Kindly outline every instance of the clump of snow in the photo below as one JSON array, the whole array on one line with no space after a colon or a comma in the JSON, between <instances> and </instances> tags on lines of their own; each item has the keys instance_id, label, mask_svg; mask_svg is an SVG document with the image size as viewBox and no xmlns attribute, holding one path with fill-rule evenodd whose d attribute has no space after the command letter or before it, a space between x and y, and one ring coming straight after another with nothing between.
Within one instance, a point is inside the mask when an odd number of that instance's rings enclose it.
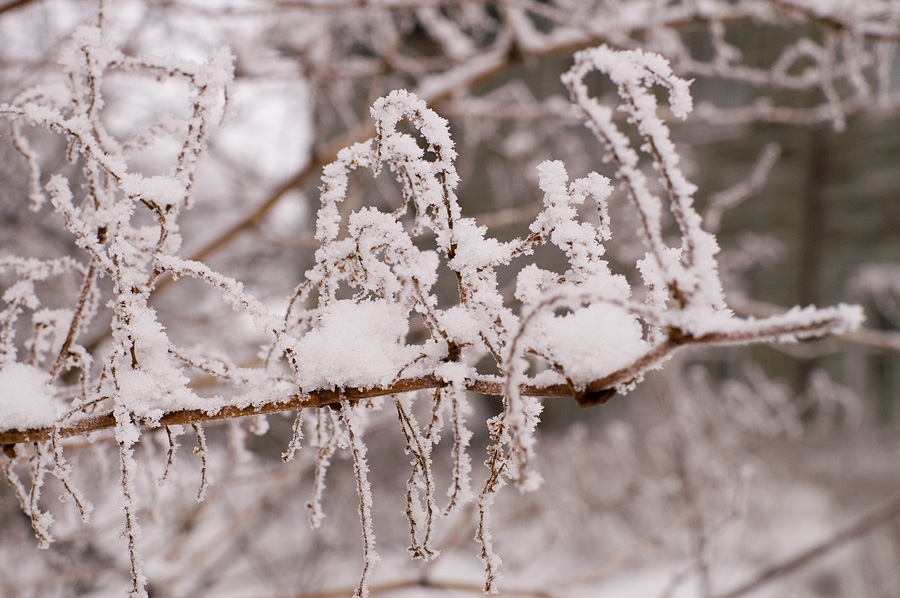
<instances>
[{"instance_id":1,"label":"clump of snow","mask_svg":"<svg viewBox=\"0 0 900 598\"><path fill-rule=\"evenodd\" d=\"M50 379L49 374L38 368L22 363L14 362L5 364L0 371L0 387L3 391L3 396L0 402L0 430L40 428L52 425L63 412L63 407L51 394L47 385Z\"/></svg>"},{"instance_id":2,"label":"clump of snow","mask_svg":"<svg viewBox=\"0 0 900 598\"><path fill-rule=\"evenodd\" d=\"M454 306L440 313L441 325L446 332L449 338L453 339L460 345L477 345L479 342L480 324L470 311L461 306Z\"/></svg>"},{"instance_id":3,"label":"clump of snow","mask_svg":"<svg viewBox=\"0 0 900 598\"><path fill-rule=\"evenodd\" d=\"M296 345L298 385L305 390L339 387L354 387L367 388L389 385L407 364L418 355L416 348L401 343L408 330L407 314L401 306L382 300L356 302L348 300L332 302L319 319L318 326L301 338Z\"/></svg>"},{"instance_id":4,"label":"clump of snow","mask_svg":"<svg viewBox=\"0 0 900 598\"><path fill-rule=\"evenodd\" d=\"M536 322L530 334L533 345L540 353L553 356L554 360L562 367L565 374L576 386L582 386L601 378L631 364L640 356L649 350L649 345L643 337L642 327L637 318L619 306L603 303L595 303L562 316L546 315Z\"/></svg>"}]
</instances>

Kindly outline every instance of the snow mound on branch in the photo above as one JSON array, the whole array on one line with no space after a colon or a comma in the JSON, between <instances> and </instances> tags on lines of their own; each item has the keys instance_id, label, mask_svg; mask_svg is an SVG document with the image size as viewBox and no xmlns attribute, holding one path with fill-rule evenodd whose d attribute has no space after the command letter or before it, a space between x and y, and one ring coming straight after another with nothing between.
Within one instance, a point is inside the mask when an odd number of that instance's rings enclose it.
<instances>
[{"instance_id":1,"label":"snow mound on branch","mask_svg":"<svg viewBox=\"0 0 900 598\"><path fill-rule=\"evenodd\" d=\"M307 333L296 345L298 382L301 389L310 390L338 387L368 388L388 385L396 378L403 368L416 358L419 350L402 342L408 330L407 312L400 306L383 300L357 302L348 300L333 302L320 317L317 327Z\"/></svg>"},{"instance_id":2,"label":"snow mound on branch","mask_svg":"<svg viewBox=\"0 0 900 598\"><path fill-rule=\"evenodd\" d=\"M52 425L63 412L62 405L52 397L47 386L50 376L42 370L26 364L14 362L5 364L0 371L0 389L3 395L0 401L0 430L40 428Z\"/></svg>"},{"instance_id":3,"label":"snow mound on branch","mask_svg":"<svg viewBox=\"0 0 900 598\"><path fill-rule=\"evenodd\" d=\"M642 327L638 319L623 308L605 303L596 303L561 316L547 315L541 318L531 333L533 347L541 354L550 355L576 387L583 387L591 382L602 378L630 364L651 348L643 336Z\"/></svg>"}]
</instances>

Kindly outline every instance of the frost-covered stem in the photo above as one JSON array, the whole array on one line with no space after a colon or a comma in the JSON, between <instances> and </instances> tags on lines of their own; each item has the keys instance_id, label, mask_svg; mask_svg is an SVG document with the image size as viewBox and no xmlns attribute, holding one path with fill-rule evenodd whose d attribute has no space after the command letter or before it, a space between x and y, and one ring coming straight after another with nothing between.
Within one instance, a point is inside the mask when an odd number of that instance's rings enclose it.
<instances>
[{"instance_id":1,"label":"frost-covered stem","mask_svg":"<svg viewBox=\"0 0 900 598\"><path fill-rule=\"evenodd\" d=\"M76 115L84 109L91 128L92 136L97 142L100 149L107 153L114 153L118 145L107 133L100 119L100 113L105 103L101 95L102 78L104 73L108 68L117 66L121 55L117 52L109 53L102 46L106 45L102 40L103 35L101 30L96 30L98 39L89 40L85 39L81 40L83 44L80 49L84 57L85 67L81 74L85 76L85 83L88 89L88 103L86 107L77 105L81 99L79 95L73 96L76 106ZM78 82L73 81L73 88L81 87ZM104 61L98 60L97 55L104 57ZM98 53L94 44L101 47ZM72 73L73 80L77 77L77 73Z\"/></svg>"},{"instance_id":2,"label":"frost-covered stem","mask_svg":"<svg viewBox=\"0 0 900 598\"><path fill-rule=\"evenodd\" d=\"M29 505L29 511L36 533L39 527L46 530L46 534L40 534L41 544L41 548L48 548L48 543L53 541L49 533L50 525L54 518L48 513L43 513L40 509L39 503L46 473L46 459L44 443L33 443L34 453L32 460L32 473L31 488L28 499ZM39 522L39 526L34 526L34 522Z\"/></svg>"},{"instance_id":3,"label":"frost-covered stem","mask_svg":"<svg viewBox=\"0 0 900 598\"><path fill-rule=\"evenodd\" d=\"M89 521L93 506L84 496L82 492L75 486L71 479L72 467L66 460L64 456L61 440L58 434L54 434L51 438L51 448L53 452L55 466L52 474L62 483L68 496L72 498L78 508L82 521L86 523Z\"/></svg>"},{"instance_id":4,"label":"frost-covered stem","mask_svg":"<svg viewBox=\"0 0 900 598\"><path fill-rule=\"evenodd\" d=\"M150 254L154 260L159 257L167 255L170 251L167 245L171 234L178 229L175 222L177 215L177 208L170 205L163 207L158 206L155 202L147 202L149 207L156 215L156 219L159 226L159 232L155 247ZM156 286L160 277L163 273L162 269L155 265L147 275L146 281L143 286L147 290L148 294L152 292Z\"/></svg>"},{"instance_id":5,"label":"frost-covered stem","mask_svg":"<svg viewBox=\"0 0 900 598\"><path fill-rule=\"evenodd\" d=\"M130 557L132 581L132 589L129 593L130 598L147 598L146 586L147 580L143 566L143 557L138 548L138 542L141 535L141 531L137 515L138 499L136 485L137 464L134 458L133 446L139 439L141 431L123 405L116 405L114 412L116 423L116 439L119 446L119 456L121 472L122 504L125 515L124 535L127 542Z\"/></svg>"},{"instance_id":6,"label":"frost-covered stem","mask_svg":"<svg viewBox=\"0 0 900 598\"><path fill-rule=\"evenodd\" d=\"M382 252L385 262L392 264L397 279L408 288L401 292L400 301L411 300L420 314L430 333L438 336L450 345L452 341L435 314L434 308L435 298L429 292L430 285L425 284L416 273L420 271L422 252L417 248L397 220L399 213L388 215L370 211L366 216L372 220L361 225L356 222L351 233L354 240L355 250L330 266L332 269L341 270L347 266L360 271L359 275L365 279L368 285L383 289L389 285L386 281L375 276L369 271L372 258ZM409 300L403 297L403 293L409 293ZM380 294L387 295L384 291L380 289Z\"/></svg>"},{"instance_id":7,"label":"frost-covered stem","mask_svg":"<svg viewBox=\"0 0 900 598\"><path fill-rule=\"evenodd\" d=\"M655 108L648 111L643 96L648 95L644 89L641 81L627 81L620 84L625 109L643 137L660 178L668 193L671 209L682 235L684 246L684 262L689 266L696 266L698 247L695 240L708 235L701 231L699 215L694 211L692 197L696 187L688 182L679 164L680 158L669 136L668 126L656 115ZM687 84L670 73L667 78L646 67L656 81L669 88L674 94L674 84Z\"/></svg>"},{"instance_id":8,"label":"frost-covered stem","mask_svg":"<svg viewBox=\"0 0 900 598\"><path fill-rule=\"evenodd\" d=\"M282 460L286 463L292 461L296 453L300 448L300 443L303 437L302 426L302 409L298 409L292 426L292 436L287 448L281 456Z\"/></svg>"},{"instance_id":9,"label":"frost-covered stem","mask_svg":"<svg viewBox=\"0 0 900 598\"><path fill-rule=\"evenodd\" d=\"M81 210L73 206L73 197L67 179L59 175L53 175L46 187L50 194L51 202L54 208L64 219L66 226L78 239L80 244L91 257L92 261L96 261L102 268L105 274L112 271L112 265L103 244L97 235L97 231L91 231L81 217Z\"/></svg>"},{"instance_id":10,"label":"frost-covered stem","mask_svg":"<svg viewBox=\"0 0 900 598\"><path fill-rule=\"evenodd\" d=\"M717 330L695 335L676 327L668 328L665 339L655 345L630 364L588 384L580 397L576 397L581 405L586 407L598 404L594 399L599 398L602 404L608 397L607 390L622 385L630 384L648 370L661 363L680 347L691 345L739 345L753 343L763 343L792 342L800 338L806 338L852 330L858 326L862 311L851 306L842 305L836 308L799 310L759 321L740 321L730 330Z\"/></svg>"},{"instance_id":11,"label":"frost-covered stem","mask_svg":"<svg viewBox=\"0 0 900 598\"><path fill-rule=\"evenodd\" d=\"M28 493L20 479L16 473L14 468L19 456L17 445L9 445L3 448L7 459L4 468L5 477L12 487L20 503L21 508L26 515L29 515L29 503L27 498Z\"/></svg>"},{"instance_id":12,"label":"frost-covered stem","mask_svg":"<svg viewBox=\"0 0 900 598\"><path fill-rule=\"evenodd\" d=\"M35 496L40 496L40 485L35 492L34 483L43 484L43 466L37 453L38 443L33 444L35 454L30 460L30 465L32 472L32 492L28 491L16 473L14 467L19 455L16 447L6 447L6 451L8 459L4 469L5 477L12 487L24 514L28 517L39 543L39 548L47 549L54 540L50 532L50 527L53 522L52 514L41 512Z\"/></svg>"},{"instance_id":13,"label":"frost-covered stem","mask_svg":"<svg viewBox=\"0 0 900 598\"><path fill-rule=\"evenodd\" d=\"M621 133L616 129L608 127L605 119L600 119L588 113L592 129L597 136L607 147L611 158L617 169L617 175L622 182L627 196L637 208L644 238L660 267L665 268L664 254L666 249L657 220L660 209L657 198L651 196L645 186L643 173L636 167L637 157L631 158L632 151L626 146L614 142L628 139L623 136L617 138ZM675 276L667 272L667 280L672 284Z\"/></svg>"},{"instance_id":14,"label":"frost-covered stem","mask_svg":"<svg viewBox=\"0 0 900 598\"><path fill-rule=\"evenodd\" d=\"M725 212L733 208L755 193L762 189L766 182L771 171L781 154L781 148L776 142L771 142L764 147L757 159L750 174L746 179L727 189L716 193L709 196L706 209L703 215L703 222L705 229L711 233L718 233L722 218Z\"/></svg>"},{"instance_id":15,"label":"frost-covered stem","mask_svg":"<svg viewBox=\"0 0 900 598\"><path fill-rule=\"evenodd\" d=\"M495 584L502 578L499 571L502 560L494 551L492 533L490 526L490 511L497 493L505 484L503 476L507 463L501 443L501 439L504 434L502 419L498 416L488 422L491 437L495 443L487 447L488 457L485 463L489 471L488 477L481 492L478 497L477 505L479 514L475 540L481 544L479 555L485 569L485 580L483 591L488 594L497 594L499 590Z\"/></svg>"},{"instance_id":16,"label":"frost-covered stem","mask_svg":"<svg viewBox=\"0 0 900 598\"><path fill-rule=\"evenodd\" d=\"M466 424L466 416L468 409L464 387L458 383L452 383L448 388L440 389L439 396L450 398L450 416L454 442L451 452L453 463L451 483L447 493L449 498L448 503L442 515L447 516L459 510L472 499L471 478L471 459L468 452L468 448L472 435Z\"/></svg>"},{"instance_id":17,"label":"frost-covered stem","mask_svg":"<svg viewBox=\"0 0 900 598\"><path fill-rule=\"evenodd\" d=\"M681 307L693 303L698 296L703 296L703 302L721 309L724 305L714 257L718 249L713 238L702 227L702 220L693 208L692 197L696 187L687 180L679 165L680 158L670 138L668 126L657 116L657 102L647 89L653 83L668 89L671 110L678 117L685 118L693 108L687 82L674 75L667 61L658 55L637 50L616 52L605 45L577 53L574 66L562 78L568 89L572 100L582 112L590 128L605 145L641 221L644 238L673 297ZM606 73L618 87L619 94L624 101L622 108L645 141L642 149L651 155L662 183L668 192L670 208L681 231L683 254L677 262L663 239L661 221L661 202L649 189L644 175L640 168L639 158L628 139L613 122L612 110L590 96L583 79L592 69Z\"/></svg>"},{"instance_id":18,"label":"frost-covered stem","mask_svg":"<svg viewBox=\"0 0 900 598\"><path fill-rule=\"evenodd\" d=\"M629 364L608 375L587 384L579 396L569 384L523 384L519 391L523 395L535 397L575 397L584 407L603 403L612 396L616 386L632 382L637 376L663 361L680 347L691 345L737 345L762 342L767 343L792 342L799 338L807 338L831 334L842 334L855 330L862 320L862 310L856 306L842 305L826 309L796 308L787 313L758 320L731 320L726 329L694 333L660 319L654 321L653 314L644 306L629 304L628 309L665 329L664 339ZM433 375L399 379L387 387L330 389L308 392L304 394L275 398L269 403L244 407L225 407L216 412L194 409L168 412L159 418L159 425L186 424L281 412L299 408L320 409L318 429L323 430L322 418L333 413L326 406L340 404L342 399L352 403L370 398L420 390L443 388L449 383ZM94 416L87 416L67 426L0 432L0 444L12 444L50 439L55 432L62 438L81 435L117 426L113 413ZM506 382L501 380L477 378L465 381L464 388L473 392L503 396ZM333 439L318 443L317 472L321 463L326 467L335 447ZM587 295L585 300L604 300L594 295Z\"/></svg>"},{"instance_id":19,"label":"frost-covered stem","mask_svg":"<svg viewBox=\"0 0 900 598\"><path fill-rule=\"evenodd\" d=\"M431 414L428 425L425 432L425 437L431 442L436 445L440 439L440 433L442 432L444 424L443 411L443 395L440 387L431 392L432 401L431 406Z\"/></svg>"},{"instance_id":20,"label":"frost-covered stem","mask_svg":"<svg viewBox=\"0 0 900 598\"><path fill-rule=\"evenodd\" d=\"M528 364L524 356L523 340L525 339L525 332L534 316L543 310L539 306L523 317L519 330L510 343L508 357L504 367L506 373L503 396L504 411L501 416L504 432L498 436L498 449L500 443L508 440L510 445L508 457L507 472L515 481L519 490L530 490L536 488L540 481L540 476L531 470L530 464L534 454L534 433L542 406L535 398L522 395L521 390Z\"/></svg>"},{"instance_id":21,"label":"frost-covered stem","mask_svg":"<svg viewBox=\"0 0 900 598\"><path fill-rule=\"evenodd\" d=\"M417 229L426 226L435 233L438 249L445 256L447 265L456 275L460 303L484 321L482 339L500 365L507 322L512 314L502 308L502 300L496 295L496 276L493 270L500 262L506 263L512 256L494 258L497 264L487 260L482 264L471 263L470 259L459 259L459 252L465 248L475 255L470 249L483 240L483 233L464 220L454 190L460 180L453 163L457 156L447 122L427 107L424 101L403 90L398 90L375 102L372 109L376 130L374 171L378 172L381 161L387 162L401 184L405 203L414 203ZM433 162L427 161L411 138L395 130L402 117L408 119L424 138L436 158ZM458 348L451 342L450 353L454 354Z\"/></svg>"},{"instance_id":22,"label":"frost-covered stem","mask_svg":"<svg viewBox=\"0 0 900 598\"><path fill-rule=\"evenodd\" d=\"M90 367L92 360L91 356L85 348L80 346L76 346L69 349L73 360L73 366L80 369L79 377L80 397L73 402L73 407L78 407L90 403L90 380L91 374Z\"/></svg>"},{"instance_id":23,"label":"frost-covered stem","mask_svg":"<svg viewBox=\"0 0 900 598\"><path fill-rule=\"evenodd\" d=\"M190 276L203 281L222 292L222 299L237 311L245 311L252 317L259 327L279 337L284 327L282 319L274 314L260 301L250 294L244 292L242 283L215 271L205 264L184 259L168 254L156 256L156 267L160 272L167 271L176 277L185 276Z\"/></svg>"},{"instance_id":24,"label":"frost-covered stem","mask_svg":"<svg viewBox=\"0 0 900 598\"><path fill-rule=\"evenodd\" d=\"M167 446L166 463L163 472L158 481L158 486L163 486L166 482L174 466L176 450L180 446L177 440L178 433L174 432L172 426L165 426L165 428L167 439Z\"/></svg>"},{"instance_id":25,"label":"frost-covered stem","mask_svg":"<svg viewBox=\"0 0 900 598\"><path fill-rule=\"evenodd\" d=\"M317 447L316 452L315 467L312 498L306 504L310 526L315 529L319 527L325 516L322 507L321 499L324 491L327 472L333 455L337 448L338 442L337 418L333 410L329 409L318 410L315 431L315 437L313 445Z\"/></svg>"},{"instance_id":26,"label":"frost-covered stem","mask_svg":"<svg viewBox=\"0 0 900 598\"><path fill-rule=\"evenodd\" d=\"M395 399L395 403L402 430L406 439L406 453L412 456L412 471L407 483L407 505L406 514L409 521L411 544L408 550L413 558L428 560L435 558L439 553L431 547L431 539L439 510L435 498L431 456L432 450L432 440L424 437L411 410L412 404L408 398L400 397ZM418 497L420 486L424 491L424 513Z\"/></svg>"},{"instance_id":27,"label":"frost-covered stem","mask_svg":"<svg viewBox=\"0 0 900 598\"><path fill-rule=\"evenodd\" d=\"M660 149L664 142L671 144L667 137L658 140L654 135L647 133L645 138L655 163L670 197L671 210L681 231L684 248L684 262L690 269L706 268L710 263L714 264L713 257L717 248L713 239L702 227L702 219L693 207L693 185L687 182L677 163L677 155L671 146L666 150ZM687 185L691 191L685 190Z\"/></svg>"},{"instance_id":28,"label":"frost-covered stem","mask_svg":"<svg viewBox=\"0 0 900 598\"><path fill-rule=\"evenodd\" d=\"M15 324L22 310L19 301L12 301L0 314L0 322L2 322L2 326L0 326L0 363L4 364L15 360L16 348L14 343L15 329Z\"/></svg>"},{"instance_id":29,"label":"frost-covered stem","mask_svg":"<svg viewBox=\"0 0 900 598\"><path fill-rule=\"evenodd\" d=\"M369 593L368 584L372 566L381 559L375 549L375 536L373 527L371 486L368 480L368 465L366 459L367 447L363 441L360 414L354 411L354 407L348 400L341 401L340 417L346 429L349 439L349 447L352 457L359 501L359 514L361 523L364 547L364 558L363 569L358 587L354 593L354 598L366 598Z\"/></svg>"},{"instance_id":30,"label":"frost-covered stem","mask_svg":"<svg viewBox=\"0 0 900 598\"><path fill-rule=\"evenodd\" d=\"M49 372L51 380L56 379L69 357L69 352L79 333L86 324L87 311L91 306L90 297L94 292L96 280L98 274L97 261L92 259L85 276L66 337Z\"/></svg>"},{"instance_id":31,"label":"frost-covered stem","mask_svg":"<svg viewBox=\"0 0 900 598\"><path fill-rule=\"evenodd\" d=\"M41 169L37 154L31 147L26 136L21 134L20 122L14 121L10 122L11 140L13 146L25 160L28 167L29 177L29 208L36 211L43 205L46 199L41 182Z\"/></svg>"},{"instance_id":32,"label":"frost-covered stem","mask_svg":"<svg viewBox=\"0 0 900 598\"><path fill-rule=\"evenodd\" d=\"M200 424L194 423L192 427L197 437L197 446L193 451L201 458L201 481L196 498L198 502L202 502L206 495L207 490L213 483L212 477L208 471L208 449L204 430Z\"/></svg>"}]
</instances>

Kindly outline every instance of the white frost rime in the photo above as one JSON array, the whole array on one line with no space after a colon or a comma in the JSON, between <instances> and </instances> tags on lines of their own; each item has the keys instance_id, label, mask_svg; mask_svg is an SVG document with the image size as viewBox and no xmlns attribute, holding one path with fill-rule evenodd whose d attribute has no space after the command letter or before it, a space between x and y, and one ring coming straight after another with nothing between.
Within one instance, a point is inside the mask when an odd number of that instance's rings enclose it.
<instances>
[{"instance_id":1,"label":"white frost rime","mask_svg":"<svg viewBox=\"0 0 900 598\"><path fill-rule=\"evenodd\" d=\"M117 47L103 27L77 27L54 80L0 104L0 117L10 122L11 141L29 170L21 191L31 210L53 212L60 240L77 257L39 258L0 255L0 436L7 460L3 470L42 547L50 544L53 517L40 501L46 473L56 478L85 521L92 505L79 490L67 439L112 431L119 456L117 470L133 597L147 596L152 564L143 565L141 524L144 518L143 479L159 479L152 492L177 475L176 436L193 429L198 502L222 490L214 420L231 419L229 468L255 462L252 439L277 426L275 413L296 412L282 459L309 476L309 525L320 528L328 510L328 469L346 455L352 463L363 544L363 569L354 596L368 597L378 556L370 452L366 441L385 430L371 424L380 410L389 411L409 464L405 501L409 556L426 562L440 556L439 526L450 518L477 512L475 535L488 593L498 593L501 562L490 527L500 489L509 484L526 493L543 483L535 462L544 399L570 397L586 408L628 392L683 347L775 343L855 330L863 320L859 306L798 307L772 317L740 318L726 305L713 232L731 195L712 203L713 224L705 228L663 112L685 119L694 110L690 86L659 53L602 46L578 52L563 80L571 103L600 143L616 174L571 177L563 161L543 160L535 170L543 205L527 213L528 227L500 238L463 212L458 196L457 150L447 121L429 106L446 80L422 80L418 94L399 89L375 100L360 133L314 159L322 170L317 207L308 212L310 255L282 268L278 297L264 296L252 280L239 281L229 265L182 254L182 236L197 232L180 219L188 209L197 209L198 177L212 132L230 108L234 56L222 48L197 61L132 56ZM511 4L510 47L487 57L440 5L415 14L449 55L466 63L450 73L457 77L549 42ZM118 134L107 111L107 84L120 76L167 88L179 101L178 115L157 115L133 135ZM216 344L192 331L221 325L193 304L163 307L162 288L181 284L193 299L205 292L248 327ZM604 76L617 90L616 104L591 96L587 76ZM390 209L361 204L360 185L386 189ZM68 161L48 159L37 131L66 147ZM169 153L165 168L150 170L144 161L151 149ZM487 444L483 470L473 472L472 440ZM261 235L262 211L232 229ZM166 317L174 308L199 321L192 329ZM474 436L477 409L485 410L486 435ZM160 471L144 475L142 456L159 461ZM612 235L637 249L621 259ZM471 401L471 393L500 396L496 404ZM300 176L279 192L299 194ZM44 291L53 283L66 290L70 298ZM440 455L446 442L447 468L434 467ZM863 286L873 293L891 291L870 281ZM623 212L635 218L637 230L624 224ZM241 352L228 343L247 340ZM217 213L203 227L216 227Z\"/></svg>"}]
</instances>

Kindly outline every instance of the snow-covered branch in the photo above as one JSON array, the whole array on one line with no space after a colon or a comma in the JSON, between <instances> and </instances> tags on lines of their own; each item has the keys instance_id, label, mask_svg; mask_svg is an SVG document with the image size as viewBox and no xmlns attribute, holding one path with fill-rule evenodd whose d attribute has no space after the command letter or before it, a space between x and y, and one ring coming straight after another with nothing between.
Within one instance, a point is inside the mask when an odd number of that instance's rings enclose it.
<instances>
[{"instance_id":1,"label":"snow-covered branch","mask_svg":"<svg viewBox=\"0 0 900 598\"><path fill-rule=\"evenodd\" d=\"M825 100L804 114L826 111L836 128L845 124L847 104L877 95L869 70L887 58L873 46L896 41L894 30L880 25L878 11L846 17L801 2L771 2L636 3L629 9L575 21L554 3L502 2L496 10L445 8L439 3L389 2L381 26L391 31L395 12L411 9L448 64L433 72L428 61L412 63L403 44L369 32L362 37L378 60L406 75L416 93L396 88L373 102L368 122L347 122L348 144L311 162L322 167L313 261L289 271L294 293L274 299L212 263L208 248L182 258L182 222L195 203L197 179L212 131L226 117L232 92L234 56L222 48L197 61L128 56L101 27L78 27L63 55L61 75L0 105L0 115L11 123L12 143L28 170L28 200L33 211L47 210L73 251L62 257L0 256L4 307L0 314L0 443L6 447L5 473L42 546L50 543L52 516L40 507L40 491L47 473L58 479L85 519L91 510L64 457L65 439L112 429L118 449L122 501L134 596L147 596L147 575L140 547L139 444L149 429L169 429L165 479L174 460L174 426L193 425L202 466L198 501L210 489L213 450L200 423L297 410L284 461L309 450L316 465L309 519L317 527L325 517L324 486L333 454L343 449L353 460L365 562L356 595L365 597L377 555L366 428L370 413L392 398L411 469L405 492L411 556L427 561L438 556L434 531L440 519L474 502L486 592L496 592L501 567L490 528L497 492L509 482L528 492L542 483L534 464L542 401L565 396L588 408L629 392L684 347L782 343L857 330L864 318L859 306L799 307L768 317L740 318L728 307L717 264L717 220L737 195L713 203L714 222L705 225L695 205L696 186L690 181L666 118L688 119L695 108L687 76L729 77L748 85L820 89ZM459 197L458 151L449 124L432 105L523 58L577 48L573 66L562 78L574 109L597 138L595 163L611 162L614 180L593 172L571 180L564 162L545 160L536 167L542 203L526 232L501 238L465 215ZM232 355L201 333L172 326L153 305L163 281L170 287L199 285L248 322L255 356ZM770 69L742 66L724 31L732 21L779 19L798 16L827 28L821 43L804 39L788 45ZM148 82L177 81L178 115L157 115L128 137L116 131L107 116L106 81L124 75ZM480 491L472 490L470 393L502 397L501 409L486 419L486 472ZM709 23L715 58L695 61L675 33L683 22ZM432 456L445 425L454 440L446 505L439 502ZM311 171L307 166L206 248L232 243L232 231L249 227ZM642 248L632 262L613 264L606 253L614 238ZM173 149L158 174L144 174L144 153L156 144ZM358 188L386 188L390 209L360 204ZM634 234L610 206L624 196L638 223ZM321 2L296 3L328 23L343 17ZM599 75L613 84L616 100L595 96L588 79ZM635 21L636 10L663 6L652 25ZM671 55L631 47L638 32ZM48 136L65 146L66 165L48 155ZM559 257L554 267L536 258L536 251ZM479 29L473 15L488 18L490 32ZM339 55L310 62L331 68ZM200 377L211 380L212 393L201 393ZM182 311L191 311L193 296L186 291ZM52 282L73 294L44 290ZM347 2L347 10L365 9L365 3ZM32 488L16 473L27 468ZM797 62L813 65L796 74ZM539 31L537 18L551 21Z\"/></svg>"}]
</instances>

